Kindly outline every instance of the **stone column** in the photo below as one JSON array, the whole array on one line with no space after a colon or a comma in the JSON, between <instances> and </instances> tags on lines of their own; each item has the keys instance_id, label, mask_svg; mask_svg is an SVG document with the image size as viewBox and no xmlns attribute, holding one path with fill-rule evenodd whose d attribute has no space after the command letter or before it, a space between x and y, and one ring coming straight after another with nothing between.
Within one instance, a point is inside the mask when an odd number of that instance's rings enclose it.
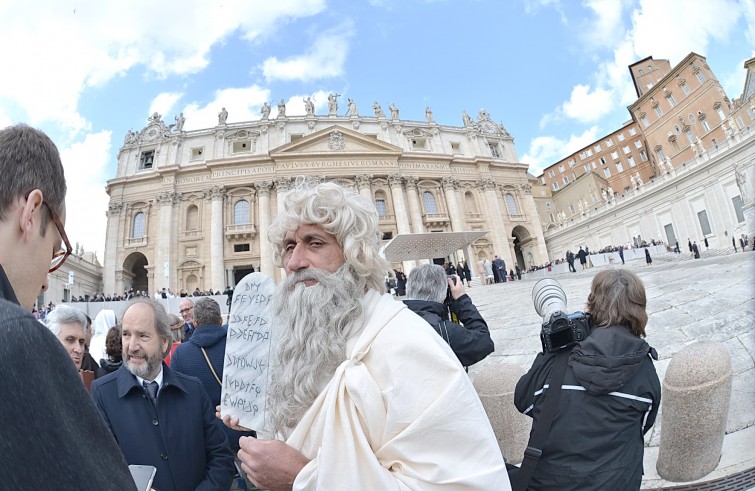
<instances>
[{"instance_id":1,"label":"stone column","mask_svg":"<svg viewBox=\"0 0 755 491\"><path fill-rule=\"evenodd\" d=\"M409 213L411 217L412 227L412 231L415 233L424 233L425 231L424 225L422 219L421 207L420 205L417 188L418 178L411 176L405 177L406 187L406 192L408 200Z\"/></svg>"},{"instance_id":2,"label":"stone column","mask_svg":"<svg viewBox=\"0 0 755 491\"><path fill-rule=\"evenodd\" d=\"M294 184L290 177L280 177L275 179L276 196L277 208L279 214L282 211L284 206L284 202L286 195L291 189ZM267 235L267 230L263 230L265 231L260 231L266 239Z\"/></svg>"},{"instance_id":3,"label":"stone column","mask_svg":"<svg viewBox=\"0 0 755 491\"><path fill-rule=\"evenodd\" d=\"M508 270L513 263L511 255L511 249L502 212L499 205L497 189L495 182L491 179L479 179L478 186L484 193L487 212L487 219L488 223L491 227L490 235L494 243L494 253L503 259Z\"/></svg>"},{"instance_id":4,"label":"stone column","mask_svg":"<svg viewBox=\"0 0 755 491\"><path fill-rule=\"evenodd\" d=\"M372 202L373 198L371 191L371 181L373 176L369 174L357 174L355 178L357 189L360 195Z\"/></svg>"},{"instance_id":5,"label":"stone column","mask_svg":"<svg viewBox=\"0 0 755 491\"><path fill-rule=\"evenodd\" d=\"M108 220L106 232L106 242L103 261L104 261L103 274L104 292L120 292L124 289L116 289L116 281L115 274L116 270L121 268L116 266L118 252L123 249L123 244L118 243L122 240L119 236L120 222L124 219L123 214L124 208L123 203L117 202L110 202L108 212Z\"/></svg>"},{"instance_id":6,"label":"stone column","mask_svg":"<svg viewBox=\"0 0 755 491\"><path fill-rule=\"evenodd\" d=\"M445 194L446 203L450 218L452 231L463 231L464 227L464 223L458 202L457 192L458 184L458 179L448 176L442 178L442 184Z\"/></svg>"},{"instance_id":7,"label":"stone column","mask_svg":"<svg viewBox=\"0 0 755 491\"><path fill-rule=\"evenodd\" d=\"M210 279L209 288L213 290L223 289L224 285L224 240L223 207L224 189L220 185L211 187L208 191L211 202L210 246ZM205 290L209 285L204 285Z\"/></svg>"},{"instance_id":8,"label":"stone column","mask_svg":"<svg viewBox=\"0 0 755 491\"><path fill-rule=\"evenodd\" d=\"M388 179L391 190L396 218L397 228L398 234L406 234L411 232L405 199L404 200L403 177L399 174L390 174ZM417 265L413 259L409 261L403 261L402 271L407 274Z\"/></svg>"},{"instance_id":9,"label":"stone column","mask_svg":"<svg viewBox=\"0 0 755 491\"><path fill-rule=\"evenodd\" d=\"M272 248L267 236L267 231L271 223L270 212L270 193L272 185L272 181L261 181L254 184L257 189L259 208L258 235L260 248L260 271L274 279L275 277L275 271Z\"/></svg>"},{"instance_id":10,"label":"stone column","mask_svg":"<svg viewBox=\"0 0 755 491\"><path fill-rule=\"evenodd\" d=\"M158 207L158 224L156 236L157 242L155 250L154 281L153 290L160 290L163 288L170 288L171 282L170 246L172 235L170 232L172 229L171 223L174 193L170 191L160 193L157 197ZM154 291L149 291L150 295L154 295Z\"/></svg>"},{"instance_id":11,"label":"stone column","mask_svg":"<svg viewBox=\"0 0 755 491\"><path fill-rule=\"evenodd\" d=\"M391 190L397 226L398 234L402 234L411 233L407 209L404 197L403 185L403 177L399 174L390 174L388 179Z\"/></svg>"},{"instance_id":12,"label":"stone column","mask_svg":"<svg viewBox=\"0 0 755 491\"><path fill-rule=\"evenodd\" d=\"M522 200L523 211L527 217L531 228L530 232L532 237L536 242L537 257L534 258L537 264L545 264L548 260L547 247L544 239L543 228L532 194L532 184L526 183L520 186L522 193ZM527 265L525 256L525 267Z\"/></svg>"},{"instance_id":13,"label":"stone column","mask_svg":"<svg viewBox=\"0 0 755 491\"><path fill-rule=\"evenodd\" d=\"M226 268L226 285L235 288L234 276L233 272L233 268Z\"/></svg>"}]
</instances>

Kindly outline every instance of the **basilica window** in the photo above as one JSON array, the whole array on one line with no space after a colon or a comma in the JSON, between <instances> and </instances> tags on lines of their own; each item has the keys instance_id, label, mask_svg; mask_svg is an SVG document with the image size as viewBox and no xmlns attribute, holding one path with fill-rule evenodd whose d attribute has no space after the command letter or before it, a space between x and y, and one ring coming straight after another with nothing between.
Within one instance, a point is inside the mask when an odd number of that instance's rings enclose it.
<instances>
[{"instance_id":1,"label":"basilica window","mask_svg":"<svg viewBox=\"0 0 755 491\"><path fill-rule=\"evenodd\" d=\"M186 214L186 231L193 231L199 229L198 208L195 204L188 207Z\"/></svg>"},{"instance_id":2,"label":"basilica window","mask_svg":"<svg viewBox=\"0 0 755 491\"><path fill-rule=\"evenodd\" d=\"M518 215L519 213L518 207L515 199L513 195L507 192L504 197L509 215Z\"/></svg>"},{"instance_id":3,"label":"basilica window","mask_svg":"<svg viewBox=\"0 0 755 491\"><path fill-rule=\"evenodd\" d=\"M686 83L682 83L684 84L681 84L682 90L684 91L685 95L689 95L690 94L690 90L687 84Z\"/></svg>"},{"instance_id":4,"label":"basilica window","mask_svg":"<svg viewBox=\"0 0 755 491\"><path fill-rule=\"evenodd\" d=\"M132 238L140 238L144 237L145 229L144 231L145 221L145 216L143 212L140 212L135 215L133 219L132 230Z\"/></svg>"},{"instance_id":5,"label":"basilica window","mask_svg":"<svg viewBox=\"0 0 755 491\"><path fill-rule=\"evenodd\" d=\"M685 132L685 134L690 144L694 143L694 137L689 129L688 128Z\"/></svg>"},{"instance_id":6,"label":"basilica window","mask_svg":"<svg viewBox=\"0 0 755 491\"><path fill-rule=\"evenodd\" d=\"M647 161L647 155L645 151L643 149L640 153L640 158L641 156L642 161Z\"/></svg>"},{"instance_id":7,"label":"basilica window","mask_svg":"<svg viewBox=\"0 0 755 491\"><path fill-rule=\"evenodd\" d=\"M699 70L698 69L695 73L695 75L697 79L701 84L705 82L705 78L701 71Z\"/></svg>"},{"instance_id":8,"label":"basilica window","mask_svg":"<svg viewBox=\"0 0 755 491\"><path fill-rule=\"evenodd\" d=\"M723 109L719 106L720 107L716 108L716 111L719 116L720 120L723 121L726 119Z\"/></svg>"},{"instance_id":9,"label":"basilica window","mask_svg":"<svg viewBox=\"0 0 755 491\"><path fill-rule=\"evenodd\" d=\"M616 167L616 171L620 173L621 172L623 172L623 166L621 162L617 162L615 165Z\"/></svg>"},{"instance_id":10,"label":"basilica window","mask_svg":"<svg viewBox=\"0 0 755 491\"><path fill-rule=\"evenodd\" d=\"M642 141L640 140L636 140L634 144L637 149L643 148L642 147Z\"/></svg>"},{"instance_id":11,"label":"basilica window","mask_svg":"<svg viewBox=\"0 0 755 491\"><path fill-rule=\"evenodd\" d=\"M654 107L656 114L659 118L663 116L664 115L663 111L659 105Z\"/></svg>"},{"instance_id":12,"label":"basilica window","mask_svg":"<svg viewBox=\"0 0 755 491\"><path fill-rule=\"evenodd\" d=\"M469 190L465 194L465 205L467 213L475 214L479 213L477 204L474 196ZM545 184L543 179L542 184Z\"/></svg>"},{"instance_id":13,"label":"basilica window","mask_svg":"<svg viewBox=\"0 0 755 491\"><path fill-rule=\"evenodd\" d=\"M635 128L630 128L629 130L629 134L632 136L635 136L637 132Z\"/></svg>"},{"instance_id":14,"label":"basilica window","mask_svg":"<svg viewBox=\"0 0 755 491\"><path fill-rule=\"evenodd\" d=\"M642 115L640 119L643 124L643 126L647 128L650 125L649 121L645 115Z\"/></svg>"},{"instance_id":15,"label":"basilica window","mask_svg":"<svg viewBox=\"0 0 755 491\"><path fill-rule=\"evenodd\" d=\"M423 201L425 212L428 214L438 214L437 206L435 197L433 193L429 191L423 191Z\"/></svg>"},{"instance_id":16,"label":"basilica window","mask_svg":"<svg viewBox=\"0 0 755 491\"><path fill-rule=\"evenodd\" d=\"M668 102L671 108L672 108L677 104L672 94L669 94L667 97Z\"/></svg>"},{"instance_id":17,"label":"basilica window","mask_svg":"<svg viewBox=\"0 0 755 491\"><path fill-rule=\"evenodd\" d=\"M385 196L382 191L378 191L375 195L375 209L377 210L379 218L385 217L388 213L387 209L385 205Z\"/></svg>"},{"instance_id":18,"label":"basilica window","mask_svg":"<svg viewBox=\"0 0 755 491\"><path fill-rule=\"evenodd\" d=\"M702 121L701 119L701 123L707 133L708 132L710 131L710 126L706 119L703 119Z\"/></svg>"},{"instance_id":19,"label":"basilica window","mask_svg":"<svg viewBox=\"0 0 755 491\"><path fill-rule=\"evenodd\" d=\"M636 165L633 155L632 157L631 155L627 157L627 160L630 167L635 167Z\"/></svg>"},{"instance_id":20,"label":"basilica window","mask_svg":"<svg viewBox=\"0 0 755 491\"><path fill-rule=\"evenodd\" d=\"M611 172L609 168L607 167L603 169L604 176L607 178L610 178L611 176Z\"/></svg>"},{"instance_id":21,"label":"basilica window","mask_svg":"<svg viewBox=\"0 0 755 491\"><path fill-rule=\"evenodd\" d=\"M240 200L235 203L234 208L234 221L233 223L237 225L242 224L250 224L250 206L248 201L244 200Z\"/></svg>"}]
</instances>

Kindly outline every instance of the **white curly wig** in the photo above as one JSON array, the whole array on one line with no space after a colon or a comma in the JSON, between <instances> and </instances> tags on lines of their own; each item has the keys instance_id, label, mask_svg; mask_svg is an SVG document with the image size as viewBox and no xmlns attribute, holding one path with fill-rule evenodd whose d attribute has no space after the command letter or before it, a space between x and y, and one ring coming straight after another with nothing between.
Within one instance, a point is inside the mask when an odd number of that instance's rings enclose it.
<instances>
[{"instance_id":1,"label":"white curly wig","mask_svg":"<svg viewBox=\"0 0 755 491\"><path fill-rule=\"evenodd\" d=\"M300 226L312 224L321 226L325 231L335 236L338 243L343 249L345 261L364 282L366 287L385 294L384 276L390 268L386 260L379 255L382 237L382 233L378 227L378 215L374 204L356 192L331 182L319 184L313 187L309 186L302 180L297 180L296 186L286 195L283 210L269 228L268 237L275 249L274 258L276 266L283 267L284 239L288 232L295 232Z\"/></svg>"}]
</instances>

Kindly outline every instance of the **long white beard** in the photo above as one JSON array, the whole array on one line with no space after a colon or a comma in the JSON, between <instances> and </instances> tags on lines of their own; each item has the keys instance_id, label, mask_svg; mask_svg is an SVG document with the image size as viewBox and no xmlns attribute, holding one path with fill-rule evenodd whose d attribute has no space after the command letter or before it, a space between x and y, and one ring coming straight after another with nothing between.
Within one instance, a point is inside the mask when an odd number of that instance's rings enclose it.
<instances>
[{"instance_id":1,"label":"long white beard","mask_svg":"<svg viewBox=\"0 0 755 491\"><path fill-rule=\"evenodd\" d=\"M267 393L268 397L269 420L273 433L285 433L293 429L324 387L337 368L346 358L346 342L364 325L361 321L363 310L362 300L365 292L365 280L358 275L345 263L335 274L315 269L291 273L277 289L272 305L275 322L275 336L271 356L271 378ZM307 288L303 280L316 280L316 284Z\"/></svg>"}]
</instances>

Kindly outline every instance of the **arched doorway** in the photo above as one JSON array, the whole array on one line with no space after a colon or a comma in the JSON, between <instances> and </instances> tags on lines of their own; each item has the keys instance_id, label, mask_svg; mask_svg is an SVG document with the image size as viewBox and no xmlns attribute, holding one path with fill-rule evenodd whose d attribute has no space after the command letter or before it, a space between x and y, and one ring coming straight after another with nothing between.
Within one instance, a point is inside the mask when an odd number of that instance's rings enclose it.
<instances>
[{"instance_id":1,"label":"arched doorway","mask_svg":"<svg viewBox=\"0 0 755 491\"><path fill-rule=\"evenodd\" d=\"M148 261L145 255L136 251L127 256L123 263L124 282L130 279L130 285L124 284L126 290L130 289L149 292L148 278L146 266L148 265Z\"/></svg>"},{"instance_id":2,"label":"arched doorway","mask_svg":"<svg viewBox=\"0 0 755 491\"><path fill-rule=\"evenodd\" d=\"M535 243L529 231L523 226L520 225L513 228L512 233L516 263L524 272L532 265L533 252L532 248L534 247Z\"/></svg>"}]
</instances>

